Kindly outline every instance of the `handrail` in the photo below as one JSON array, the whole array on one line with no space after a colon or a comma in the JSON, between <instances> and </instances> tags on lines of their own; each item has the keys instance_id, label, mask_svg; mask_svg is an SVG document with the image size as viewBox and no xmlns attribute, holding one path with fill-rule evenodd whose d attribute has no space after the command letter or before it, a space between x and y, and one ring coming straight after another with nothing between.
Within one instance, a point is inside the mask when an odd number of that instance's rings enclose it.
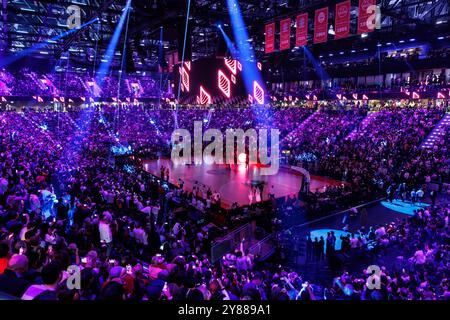
<instances>
[{"instance_id":1,"label":"handrail","mask_svg":"<svg viewBox=\"0 0 450 320\"><path fill-rule=\"evenodd\" d=\"M250 223L247 223L243 225L232 231L226 235L221 238L218 239L214 241L213 245L217 243L222 242L226 240L228 240L234 237L234 235L238 233L246 228L250 227Z\"/></svg>"},{"instance_id":2,"label":"handrail","mask_svg":"<svg viewBox=\"0 0 450 320\"><path fill-rule=\"evenodd\" d=\"M238 248L238 247L243 239L243 237L241 237L241 233L244 232L250 233L252 227L250 223L247 223L242 226L234 230L223 237L217 240L212 244L211 249L211 258L213 262L217 261L226 254L234 249ZM246 240L249 240L254 237L250 234L245 235ZM223 244L227 247L224 249Z\"/></svg>"},{"instance_id":3,"label":"handrail","mask_svg":"<svg viewBox=\"0 0 450 320\"><path fill-rule=\"evenodd\" d=\"M261 254L262 246L274 238L274 234L272 233L265 237L257 243L252 246L248 249L249 253L250 253L254 255L258 255L262 258L264 257L274 250L274 248L270 248L272 249L262 255Z\"/></svg>"}]
</instances>

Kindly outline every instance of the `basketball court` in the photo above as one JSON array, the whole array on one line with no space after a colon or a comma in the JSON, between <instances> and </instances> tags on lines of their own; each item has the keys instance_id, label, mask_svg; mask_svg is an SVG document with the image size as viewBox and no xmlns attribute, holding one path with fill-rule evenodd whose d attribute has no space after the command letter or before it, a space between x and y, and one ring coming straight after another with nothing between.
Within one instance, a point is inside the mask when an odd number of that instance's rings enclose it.
<instances>
[{"instance_id":1,"label":"basketball court","mask_svg":"<svg viewBox=\"0 0 450 320\"><path fill-rule=\"evenodd\" d=\"M250 204L249 195L251 192L251 185L264 183L263 200L267 200L273 184L274 188L274 193L276 198L282 197L293 194L297 195L300 189L303 177L301 173L288 168L280 168L277 174L265 176L260 174L260 168L256 165L250 165L248 169L243 165L232 165L231 168L227 165L208 165L204 164L198 165L174 165L170 159L144 160L144 170L159 178L161 165L170 169L169 180L171 184L178 184L180 177L184 182L184 189L191 190L196 182L210 187L213 192L217 191L221 194L222 202L224 208L230 208L235 201L241 206ZM329 186L342 184L342 182L324 177L311 175L310 191L323 191L324 187Z\"/></svg>"}]
</instances>

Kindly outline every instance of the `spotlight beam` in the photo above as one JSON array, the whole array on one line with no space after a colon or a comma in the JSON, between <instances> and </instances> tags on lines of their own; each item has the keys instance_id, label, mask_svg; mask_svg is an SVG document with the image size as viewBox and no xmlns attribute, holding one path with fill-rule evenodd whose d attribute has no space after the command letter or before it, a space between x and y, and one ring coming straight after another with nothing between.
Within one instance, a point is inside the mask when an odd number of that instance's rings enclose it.
<instances>
[{"instance_id":1,"label":"spotlight beam","mask_svg":"<svg viewBox=\"0 0 450 320\"><path fill-rule=\"evenodd\" d=\"M190 12L191 4L191 0L188 0L187 9L184 38L182 55L182 59L180 68L184 66L186 42L187 39L188 27ZM178 85L177 104L176 102L174 113L173 111L175 129L178 128L178 119L177 115L178 111L178 104L180 100L181 90L181 86L182 78L181 75L179 81Z\"/></svg>"},{"instance_id":2,"label":"spotlight beam","mask_svg":"<svg viewBox=\"0 0 450 320\"><path fill-rule=\"evenodd\" d=\"M238 52L234 44L228 36L220 25L219 25L218 29L220 30L223 36L226 43L228 49L233 59L238 59Z\"/></svg>"},{"instance_id":3,"label":"spotlight beam","mask_svg":"<svg viewBox=\"0 0 450 320\"><path fill-rule=\"evenodd\" d=\"M46 40L37 44L30 48L23 50L16 54L11 55L5 58L0 61L0 68L5 67L33 53L42 49L47 45L66 37L90 25L98 20L98 18L96 18L76 28L67 31L52 38Z\"/></svg>"},{"instance_id":4,"label":"spotlight beam","mask_svg":"<svg viewBox=\"0 0 450 320\"><path fill-rule=\"evenodd\" d=\"M308 58L309 62L310 61L314 68L314 70L319 79L323 81L326 80L330 79L330 77L323 67L317 61L314 57L312 53L305 47L307 46L303 46L303 49L305 54Z\"/></svg>"},{"instance_id":5,"label":"spotlight beam","mask_svg":"<svg viewBox=\"0 0 450 320\"><path fill-rule=\"evenodd\" d=\"M127 0L127 3L122 13L116 28L103 58L96 75L95 81L101 89L104 79L104 78L109 71L119 40L124 24L128 14L128 12L131 6L131 0Z\"/></svg>"},{"instance_id":6,"label":"spotlight beam","mask_svg":"<svg viewBox=\"0 0 450 320\"><path fill-rule=\"evenodd\" d=\"M227 0L227 6L232 24L233 32L236 41L239 59L243 67L243 76L245 85L248 93L253 94L253 82L256 80L259 84L264 85L261 75L254 59L255 55L253 50L248 41L249 38L245 23L242 16L239 5L237 0ZM264 91L266 91L264 87Z\"/></svg>"},{"instance_id":7,"label":"spotlight beam","mask_svg":"<svg viewBox=\"0 0 450 320\"><path fill-rule=\"evenodd\" d=\"M110 68L123 27L131 6L131 0L127 0L127 4L124 8L112 38L107 48L106 52L95 77L95 83L101 88L105 76ZM95 108L88 104L89 108L83 108L78 120L77 119L78 125L74 128L73 136L76 136L78 140L82 140L90 134L93 120L95 116ZM59 160L64 163L69 162L71 158L75 156L75 158L82 152L81 145L74 144L66 146L66 150L63 150L63 157ZM81 128L80 132L78 134L76 128Z\"/></svg>"},{"instance_id":8,"label":"spotlight beam","mask_svg":"<svg viewBox=\"0 0 450 320\"><path fill-rule=\"evenodd\" d=\"M184 66L186 41L187 39L188 28L189 18L190 14L191 0L188 0L188 4L186 18L185 29L183 47L182 56L181 67L183 67ZM180 100L181 88L181 76L180 78L180 82L178 86L178 93L177 98L178 102ZM177 112L177 109L174 111ZM176 125L177 127L177 123L176 121Z\"/></svg>"}]
</instances>

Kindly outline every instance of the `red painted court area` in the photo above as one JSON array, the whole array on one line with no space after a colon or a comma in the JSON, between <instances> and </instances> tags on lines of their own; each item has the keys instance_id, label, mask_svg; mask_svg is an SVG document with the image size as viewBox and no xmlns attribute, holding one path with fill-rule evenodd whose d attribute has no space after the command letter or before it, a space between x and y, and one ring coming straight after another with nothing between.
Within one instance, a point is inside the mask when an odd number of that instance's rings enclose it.
<instances>
[{"instance_id":1,"label":"red painted court area","mask_svg":"<svg viewBox=\"0 0 450 320\"><path fill-rule=\"evenodd\" d=\"M293 170L281 167L277 174L266 176L260 175L260 169L255 165L250 165L248 169L243 165L232 165L230 170L229 165L208 165L204 164L200 165L174 165L170 159L144 160L144 170L156 176L160 177L160 169L162 165L170 170L169 179L171 183L178 184L179 178L183 180L185 189L191 190L196 182L210 187L213 192L217 191L221 194L222 202L224 208L230 208L232 203L236 202L240 205L247 205L250 203L251 187L252 183L264 182L263 200L267 200L273 184L275 197L283 197L288 195L297 194L301 186L303 175ZM327 178L312 175L310 189L312 191L321 190L327 186L343 184L343 182Z\"/></svg>"}]
</instances>

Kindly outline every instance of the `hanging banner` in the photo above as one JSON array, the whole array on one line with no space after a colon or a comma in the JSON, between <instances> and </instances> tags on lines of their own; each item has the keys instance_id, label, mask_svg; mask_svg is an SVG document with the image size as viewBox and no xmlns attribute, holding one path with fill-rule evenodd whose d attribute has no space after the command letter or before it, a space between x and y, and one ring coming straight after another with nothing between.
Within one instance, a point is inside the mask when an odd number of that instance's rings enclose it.
<instances>
[{"instance_id":1,"label":"hanging banner","mask_svg":"<svg viewBox=\"0 0 450 320\"><path fill-rule=\"evenodd\" d=\"M328 7L323 7L325 8L318 9L315 11L314 32L314 43L320 43L325 42L327 41L328 27Z\"/></svg>"},{"instance_id":2,"label":"hanging banner","mask_svg":"<svg viewBox=\"0 0 450 320\"><path fill-rule=\"evenodd\" d=\"M359 34L366 33L374 31L375 27L376 4L376 0L359 0L358 21L357 33Z\"/></svg>"},{"instance_id":3,"label":"hanging banner","mask_svg":"<svg viewBox=\"0 0 450 320\"><path fill-rule=\"evenodd\" d=\"M342 2L336 4L335 17L335 39L340 39L345 38L349 36L350 28L350 16L351 2L350 0Z\"/></svg>"},{"instance_id":4,"label":"hanging banner","mask_svg":"<svg viewBox=\"0 0 450 320\"><path fill-rule=\"evenodd\" d=\"M280 21L280 50L286 50L291 48L290 40L291 20L292 19L288 18Z\"/></svg>"},{"instance_id":5,"label":"hanging banner","mask_svg":"<svg viewBox=\"0 0 450 320\"><path fill-rule=\"evenodd\" d=\"M265 53L267 54L273 52L275 48L275 23L270 23L265 26Z\"/></svg>"},{"instance_id":6,"label":"hanging banner","mask_svg":"<svg viewBox=\"0 0 450 320\"><path fill-rule=\"evenodd\" d=\"M298 47L307 45L308 25L308 13L304 13L299 15L296 17L296 39L295 46Z\"/></svg>"}]
</instances>

